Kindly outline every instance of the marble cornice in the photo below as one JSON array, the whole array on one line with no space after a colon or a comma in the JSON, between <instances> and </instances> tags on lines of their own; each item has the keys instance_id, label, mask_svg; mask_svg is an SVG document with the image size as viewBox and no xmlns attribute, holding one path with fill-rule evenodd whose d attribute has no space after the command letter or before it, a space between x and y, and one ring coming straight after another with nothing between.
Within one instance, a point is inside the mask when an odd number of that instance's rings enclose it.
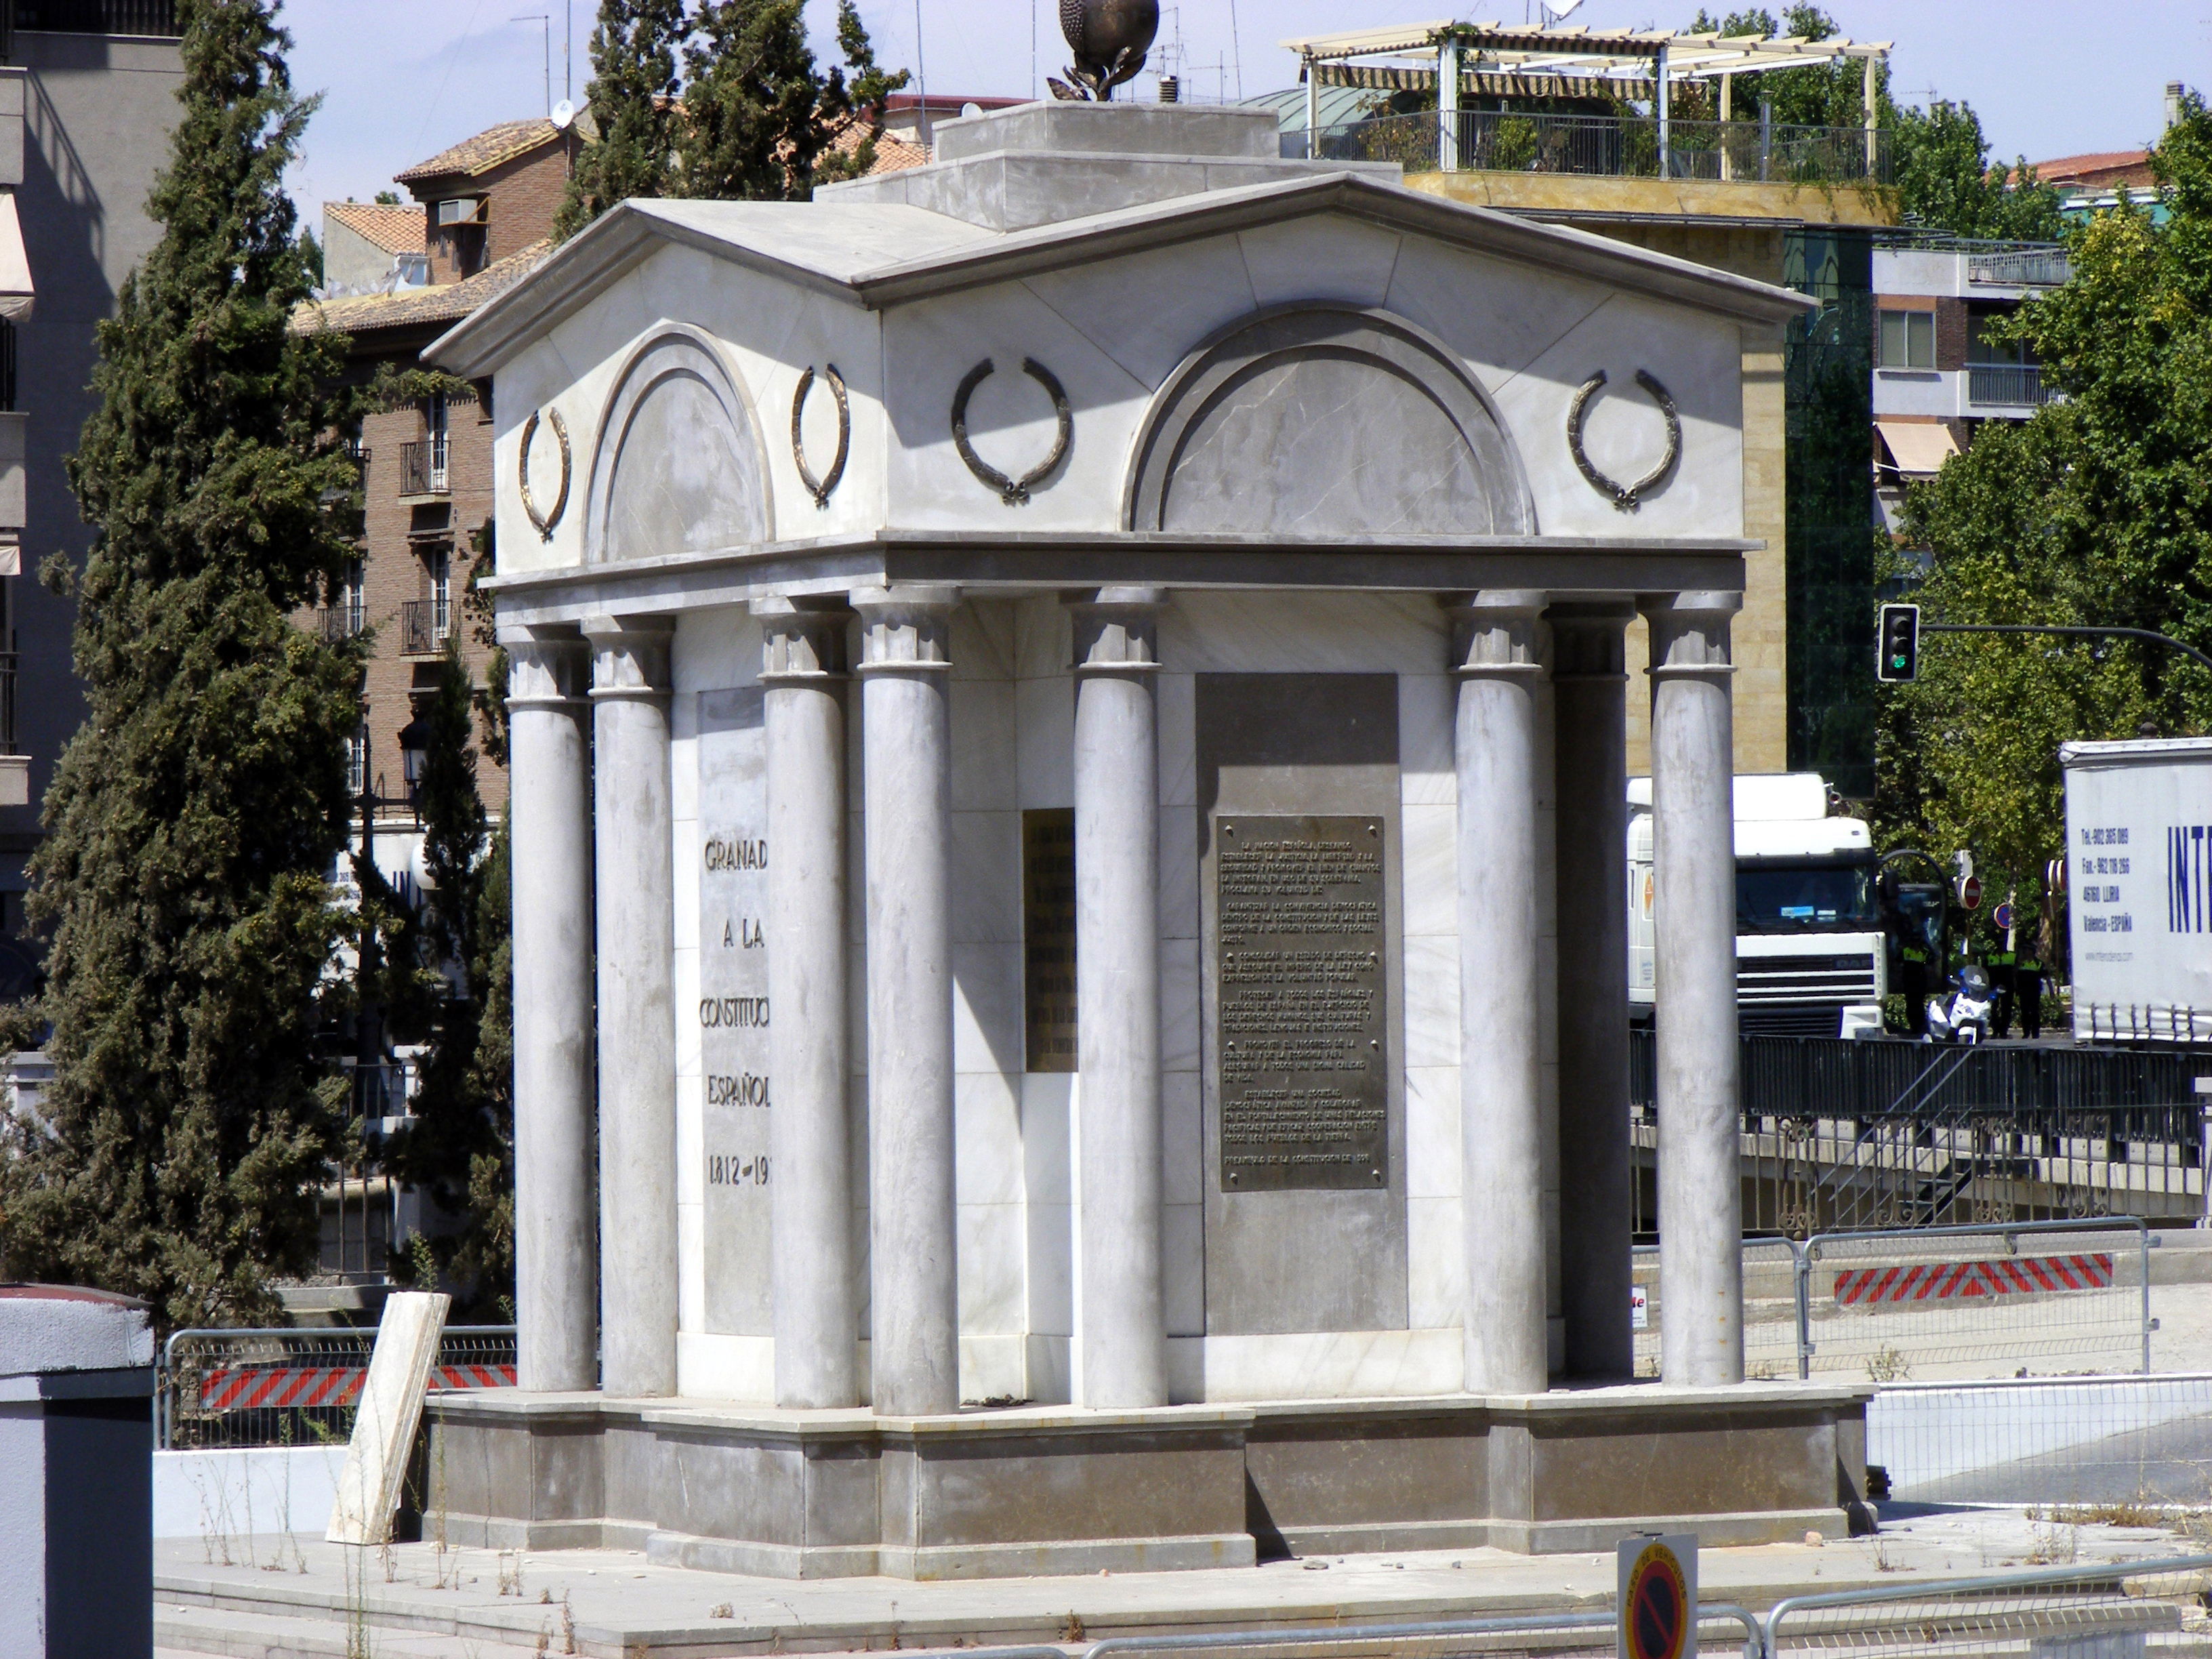
<instances>
[{"instance_id":1,"label":"marble cornice","mask_svg":"<svg viewBox=\"0 0 2212 1659\"><path fill-rule=\"evenodd\" d=\"M559 624L600 612L665 614L747 604L762 597L842 594L858 588L918 583L957 585L966 597L1006 597L1099 586L1453 593L1496 588L1541 590L1560 598L1614 598L1742 587L1745 556L1765 544L1747 538L1610 538L1540 536L1377 538L1303 543L1236 533L883 532L864 536L811 539L502 575L487 580L503 626Z\"/></svg>"}]
</instances>

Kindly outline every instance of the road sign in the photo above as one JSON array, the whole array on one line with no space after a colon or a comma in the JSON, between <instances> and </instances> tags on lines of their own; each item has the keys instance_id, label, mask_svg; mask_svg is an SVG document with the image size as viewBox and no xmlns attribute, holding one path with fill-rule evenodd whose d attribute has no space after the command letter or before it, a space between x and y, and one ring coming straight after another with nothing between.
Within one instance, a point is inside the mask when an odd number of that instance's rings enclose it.
<instances>
[{"instance_id":1,"label":"road sign","mask_svg":"<svg viewBox=\"0 0 2212 1659\"><path fill-rule=\"evenodd\" d=\"M1982 884L1978 877L1970 874L1962 878L1958 886L1959 900L1963 908L1970 911L1978 908L1982 900Z\"/></svg>"},{"instance_id":2,"label":"road sign","mask_svg":"<svg viewBox=\"0 0 2212 1659\"><path fill-rule=\"evenodd\" d=\"M1617 1659L1696 1659L1697 1544L1696 1534L1644 1535L1621 1540L1617 1546Z\"/></svg>"},{"instance_id":3,"label":"road sign","mask_svg":"<svg viewBox=\"0 0 2212 1659\"><path fill-rule=\"evenodd\" d=\"M1881 607L1878 634L1877 680L1887 683L1905 683L1916 680L1920 608L1915 605L1886 605Z\"/></svg>"},{"instance_id":4,"label":"road sign","mask_svg":"<svg viewBox=\"0 0 2212 1659\"><path fill-rule=\"evenodd\" d=\"M1995 926L2001 929L2011 929L2015 924L2015 910L2010 902L2000 902L1993 910L1992 921Z\"/></svg>"}]
</instances>

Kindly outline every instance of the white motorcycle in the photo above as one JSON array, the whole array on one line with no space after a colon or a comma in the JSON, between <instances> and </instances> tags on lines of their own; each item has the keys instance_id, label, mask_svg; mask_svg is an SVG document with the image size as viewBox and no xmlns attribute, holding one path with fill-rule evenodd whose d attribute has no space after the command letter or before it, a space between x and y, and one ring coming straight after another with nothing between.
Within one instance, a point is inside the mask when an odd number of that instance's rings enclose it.
<instances>
[{"instance_id":1,"label":"white motorcycle","mask_svg":"<svg viewBox=\"0 0 2212 1659\"><path fill-rule=\"evenodd\" d=\"M1947 1005L1942 998L1930 998L1927 1007L1929 1038L1935 1042L1975 1043L1989 1037L1995 992L1983 967L1970 963L1953 976L1953 993Z\"/></svg>"}]
</instances>

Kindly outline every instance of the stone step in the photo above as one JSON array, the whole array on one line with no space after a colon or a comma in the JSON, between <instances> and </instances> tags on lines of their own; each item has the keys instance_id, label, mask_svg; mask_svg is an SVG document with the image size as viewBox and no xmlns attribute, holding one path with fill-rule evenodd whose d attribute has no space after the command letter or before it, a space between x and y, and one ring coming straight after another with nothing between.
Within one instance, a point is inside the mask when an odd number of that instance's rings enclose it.
<instances>
[{"instance_id":1,"label":"stone step","mask_svg":"<svg viewBox=\"0 0 2212 1659\"><path fill-rule=\"evenodd\" d=\"M281 1614L205 1606L157 1602L155 1610L155 1659L342 1659L372 1651L380 1659L532 1659L538 1654L562 1654L566 1644L556 1626L545 1647L487 1642L482 1636L394 1628L378 1620L357 1626L347 1618L308 1611ZM579 1643L575 1652L599 1652Z\"/></svg>"}]
</instances>

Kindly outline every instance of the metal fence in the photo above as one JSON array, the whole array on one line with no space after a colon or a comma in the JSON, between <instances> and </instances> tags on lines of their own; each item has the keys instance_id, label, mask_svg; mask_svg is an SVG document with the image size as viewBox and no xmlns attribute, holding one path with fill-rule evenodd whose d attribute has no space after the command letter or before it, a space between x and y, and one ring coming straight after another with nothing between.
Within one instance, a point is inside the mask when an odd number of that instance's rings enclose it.
<instances>
[{"instance_id":1,"label":"metal fence","mask_svg":"<svg viewBox=\"0 0 2212 1659\"><path fill-rule=\"evenodd\" d=\"M1754 1379L1842 1374L1884 1384L1933 1374L1976 1377L2025 1365L2044 1372L2124 1373L2150 1370L2152 1330L2148 1290L2151 1235L2139 1218L1821 1234L1807 1240L1746 1239L1742 1249L1745 1373ZM1646 1245L1635 1251L1632 1320L1637 1372L1659 1375L1665 1303L1658 1249Z\"/></svg>"},{"instance_id":2,"label":"metal fence","mask_svg":"<svg viewBox=\"0 0 2212 1659\"><path fill-rule=\"evenodd\" d=\"M1859 1656L1970 1656L2021 1655L2031 1659L2142 1659L2152 1638L2200 1627L2212 1555L2090 1565L2063 1565L2034 1571L1786 1598L1777 1602L1761 1620L1761 1645L1768 1659L1813 1653Z\"/></svg>"},{"instance_id":3,"label":"metal fence","mask_svg":"<svg viewBox=\"0 0 2212 1659\"><path fill-rule=\"evenodd\" d=\"M1448 118L1433 111L1369 118L1322 129L1316 138L1302 131L1284 133L1280 147L1287 157L1400 163L1408 172L1464 169L1563 174L1824 184L1888 181L1890 168L1889 134L1868 135L1863 129L1669 120L1663 152L1656 118L1464 110Z\"/></svg>"},{"instance_id":4,"label":"metal fence","mask_svg":"<svg viewBox=\"0 0 2212 1659\"><path fill-rule=\"evenodd\" d=\"M376 1334L374 1328L356 1329L188 1329L173 1333L163 1347L156 1378L157 1444L164 1450L332 1443L348 1439ZM429 1382L433 1389L477 1389L515 1386L516 1333L514 1326L447 1328Z\"/></svg>"},{"instance_id":5,"label":"metal fence","mask_svg":"<svg viewBox=\"0 0 2212 1659\"><path fill-rule=\"evenodd\" d=\"M2180 1050L2136 1052L1750 1036L1740 1038L1744 1119L1741 1139L1746 1233L1805 1237L1817 1231L1873 1230L2132 1215L2154 1222L2194 1222L2204 1215L2204 1118L2192 1081L2212 1070L2212 1054ZM1656 1234L1656 1118L1655 1037L1643 1030L1631 1037L1632 1161L1635 1229L1647 1237Z\"/></svg>"},{"instance_id":6,"label":"metal fence","mask_svg":"<svg viewBox=\"0 0 2212 1659\"><path fill-rule=\"evenodd\" d=\"M1912 1501L2043 1505L2060 1519L2148 1520L2154 1505L2202 1506L2212 1492L2212 1374L1896 1382L1878 1389L1867 1411L1867 1457L1874 1481L1892 1498Z\"/></svg>"},{"instance_id":7,"label":"metal fence","mask_svg":"<svg viewBox=\"0 0 2212 1659\"><path fill-rule=\"evenodd\" d=\"M2044 386L2040 364L1968 363L1968 403L2004 405L2039 405L2050 400L2050 394Z\"/></svg>"}]
</instances>

